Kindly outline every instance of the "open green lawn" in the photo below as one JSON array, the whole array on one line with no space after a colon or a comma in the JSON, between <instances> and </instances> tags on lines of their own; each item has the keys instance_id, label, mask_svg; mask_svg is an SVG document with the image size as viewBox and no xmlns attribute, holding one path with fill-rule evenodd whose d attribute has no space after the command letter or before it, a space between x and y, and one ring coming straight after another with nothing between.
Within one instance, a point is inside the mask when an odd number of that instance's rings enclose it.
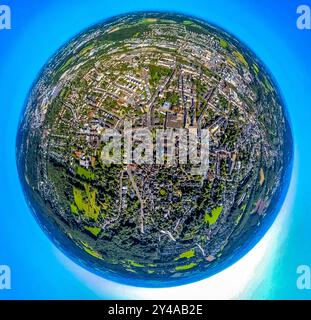
<instances>
[{"instance_id":1,"label":"open green lawn","mask_svg":"<svg viewBox=\"0 0 311 320\"><path fill-rule=\"evenodd\" d=\"M79 53L79 56L82 56L89 52L93 49L94 45L94 43L90 43L92 44L89 44L82 49Z\"/></svg>"},{"instance_id":2,"label":"open green lawn","mask_svg":"<svg viewBox=\"0 0 311 320\"><path fill-rule=\"evenodd\" d=\"M73 192L75 204L78 209L78 210L83 212L87 218L92 219L95 221L97 221L99 215L100 209L101 208L97 205L96 200L97 191L96 189L92 191L90 185L86 184L84 184L85 187L85 191L79 189L75 187L73 188Z\"/></svg>"},{"instance_id":3,"label":"open green lawn","mask_svg":"<svg viewBox=\"0 0 311 320\"><path fill-rule=\"evenodd\" d=\"M193 25L194 23L192 21L188 20L184 20L183 23L185 25Z\"/></svg>"},{"instance_id":4,"label":"open green lawn","mask_svg":"<svg viewBox=\"0 0 311 320\"><path fill-rule=\"evenodd\" d=\"M138 263L132 260L128 260L128 262L129 262L131 266L143 268L141 267L144 267L144 265Z\"/></svg>"},{"instance_id":5,"label":"open green lawn","mask_svg":"<svg viewBox=\"0 0 311 320\"><path fill-rule=\"evenodd\" d=\"M271 92L273 92L273 88L270 82L266 76L264 78L264 84L267 90Z\"/></svg>"},{"instance_id":6,"label":"open green lawn","mask_svg":"<svg viewBox=\"0 0 311 320\"><path fill-rule=\"evenodd\" d=\"M248 67L248 63L245 58L240 52L236 51L233 52L233 53L241 63L245 65L247 67Z\"/></svg>"},{"instance_id":7,"label":"open green lawn","mask_svg":"<svg viewBox=\"0 0 311 320\"><path fill-rule=\"evenodd\" d=\"M97 259L102 259L102 255L91 247L87 242L81 241L81 242L83 246L84 251L93 256L94 257L99 258Z\"/></svg>"},{"instance_id":8,"label":"open green lawn","mask_svg":"<svg viewBox=\"0 0 311 320\"><path fill-rule=\"evenodd\" d=\"M62 66L59 70L60 73L65 71L68 66L74 61L74 56L71 56Z\"/></svg>"},{"instance_id":9,"label":"open green lawn","mask_svg":"<svg viewBox=\"0 0 311 320\"><path fill-rule=\"evenodd\" d=\"M228 42L223 39L220 39L220 43L221 47L226 48L228 47Z\"/></svg>"},{"instance_id":10,"label":"open green lawn","mask_svg":"<svg viewBox=\"0 0 311 320\"><path fill-rule=\"evenodd\" d=\"M196 266L198 264L194 263L190 263L190 264L179 266L178 266L174 269L177 271L181 271L190 269Z\"/></svg>"},{"instance_id":11,"label":"open green lawn","mask_svg":"<svg viewBox=\"0 0 311 320\"><path fill-rule=\"evenodd\" d=\"M170 75L172 71L168 68L160 66L155 65L151 65L149 66L150 78L150 84L153 85L157 84L161 79L162 77L166 77Z\"/></svg>"},{"instance_id":12,"label":"open green lawn","mask_svg":"<svg viewBox=\"0 0 311 320\"><path fill-rule=\"evenodd\" d=\"M143 24L150 24L158 22L158 19L154 18L145 18L141 20L140 23Z\"/></svg>"},{"instance_id":13,"label":"open green lawn","mask_svg":"<svg viewBox=\"0 0 311 320\"><path fill-rule=\"evenodd\" d=\"M95 174L91 171L86 169L83 167L79 166L76 171L78 175L87 179L88 180L93 180L95 178Z\"/></svg>"},{"instance_id":14,"label":"open green lawn","mask_svg":"<svg viewBox=\"0 0 311 320\"><path fill-rule=\"evenodd\" d=\"M85 226L84 228L88 231L90 232L95 236L96 236L100 233L101 229L102 228L96 227Z\"/></svg>"},{"instance_id":15,"label":"open green lawn","mask_svg":"<svg viewBox=\"0 0 311 320\"><path fill-rule=\"evenodd\" d=\"M175 260L176 261L180 259L185 258L189 259L195 256L195 251L196 250L192 249L190 250L189 250L180 254Z\"/></svg>"},{"instance_id":16,"label":"open green lawn","mask_svg":"<svg viewBox=\"0 0 311 320\"><path fill-rule=\"evenodd\" d=\"M78 209L75 204L71 204L70 207L72 213L77 214L78 214Z\"/></svg>"},{"instance_id":17,"label":"open green lawn","mask_svg":"<svg viewBox=\"0 0 311 320\"><path fill-rule=\"evenodd\" d=\"M88 253L94 257L101 259L102 259L102 256L97 252L89 248L86 248L85 246L84 250Z\"/></svg>"},{"instance_id":18,"label":"open green lawn","mask_svg":"<svg viewBox=\"0 0 311 320\"><path fill-rule=\"evenodd\" d=\"M211 211L211 215L208 213L205 214L204 218L205 222L207 222L210 224L208 225L213 225L218 219L223 209L223 206L218 206L220 207L215 208Z\"/></svg>"},{"instance_id":19,"label":"open green lawn","mask_svg":"<svg viewBox=\"0 0 311 320\"><path fill-rule=\"evenodd\" d=\"M253 64L253 68L256 74L258 75L260 70L259 69L259 68L257 64Z\"/></svg>"}]
</instances>

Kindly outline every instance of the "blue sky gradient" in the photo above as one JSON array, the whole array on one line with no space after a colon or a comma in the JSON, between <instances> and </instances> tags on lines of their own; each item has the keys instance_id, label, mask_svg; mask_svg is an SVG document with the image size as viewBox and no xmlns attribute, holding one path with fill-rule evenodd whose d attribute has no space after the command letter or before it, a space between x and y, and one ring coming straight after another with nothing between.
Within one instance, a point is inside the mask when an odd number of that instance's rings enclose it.
<instances>
[{"instance_id":1,"label":"blue sky gradient","mask_svg":"<svg viewBox=\"0 0 311 320\"><path fill-rule=\"evenodd\" d=\"M311 108L311 30L298 30L296 26L297 15L295 10L299 4L311 4L310 0L263 0L259 1L231 0L154 1L124 0L120 1L100 0L50 0L8 1L0 0L0 4L10 5L12 12L12 30L0 30L0 98L1 130L0 143L2 153L0 157L1 178L0 191L0 264L10 265L12 272L12 290L0 290L0 299L67 299L120 298L111 283L100 293L70 269L70 265L62 262L56 249L37 224L26 204L18 178L15 161L15 141L18 122L28 91L42 67L58 48L83 29L108 17L122 13L143 10L162 10L175 11L196 16L222 27L240 39L253 50L266 65L278 84L288 109L292 126L296 154L295 161L296 191L289 217L289 225L278 253L278 262L272 261L266 275L255 286L249 286L244 298L269 298L273 299L288 298L311 299L311 291L301 291L296 288L296 267L301 264L311 265L311 191L310 184L311 134L310 130Z\"/></svg>"}]
</instances>

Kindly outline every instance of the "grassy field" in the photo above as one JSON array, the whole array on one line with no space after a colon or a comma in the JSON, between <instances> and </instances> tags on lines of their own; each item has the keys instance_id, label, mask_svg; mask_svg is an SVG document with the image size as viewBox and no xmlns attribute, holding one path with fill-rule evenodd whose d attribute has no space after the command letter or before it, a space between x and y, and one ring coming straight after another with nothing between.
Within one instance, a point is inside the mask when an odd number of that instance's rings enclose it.
<instances>
[{"instance_id":1,"label":"grassy field","mask_svg":"<svg viewBox=\"0 0 311 320\"><path fill-rule=\"evenodd\" d=\"M76 171L79 176L87 179L88 180L93 180L95 178L95 174L91 171L84 168L80 166L78 166Z\"/></svg>"},{"instance_id":2,"label":"grassy field","mask_svg":"<svg viewBox=\"0 0 311 320\"><path fill-rule=\"evenodd\" d=\"M195 256L195 251L196 250L192 249L190 250L189 250L180 254L175 260L176 261L180 259L185 258L189 259Z\"/></svg>"},{"instance_id":3,"label":"grassy field","mask_svg":"<svg viewBox=\"0 0 311 320\"><path fill-rule=\"evenodd\" d=\"M145 266L136 262L132 260L128 260L129 264L134 267L141 267L139 268L145 267Z\"/></svg>"},{"instance_id":4,"label":"grassy field","mask_svg":"<svg viewBox=\"0 0 311 320\"><path fill-rule=\"evenodd\" d=\"M75 204L71 204L70 207L72 213L77 214L78 214L78 209Z\"/></svg>"},{"instance_id":5,"label":"grassy field","mask_svg":"<svg viewBox=\"0 0 311 320\"><path fill-rule=\"evenodd\" d=\"M94 47L94 43L90 43L92 44L89 44L82 49L79 53L79 57L80 56L86 55L85 54L90 52Z\"/></svg>"},{"instance_id":6,"label":"grassy field","mask_svg":"<svg viewBox=\"0 0 311 320\"><path fill-rule=\"evenodd\" d=\"M101 254L90 247L88 243L81 241L81 242L83 246L84 251L96 258L101 259L102 259L102 258Z\"/></svg>"},{"instance_id":7,"label":"grassy field","mask_svg":"<svg viewBox=\"0 0 311 320\"><path fill-rule=\"evenodd\" d=\"M245 65L247 67L248 67L248 63L245 58L240 52L236 51L233 52L233 53L241 63Z\"/></svg>"},{"instance_id":8,"label":"grassy field","mask_svg":"<svg viewBox=\"0 0 311 320\"><path fill-rule=\"evenodd\" d=\"M100 233L101 229L102 228L96 227L85 226L84 228L88 231L90 232L95 236L96 236Z\"/></svg>"},{"instance_id":9,"label":"grassy field","mask_svg":"<svg viewBox=\"0 0 311 320\"><path fill-rule=\"evenodd\" d=\"M60 73L64 72L69 65L74 61L74 56L71 56L63 65L60 69L59 71Z\"/></svg>"},{"instance_id":10,"label":"grassy field","mask_svg":"<svg viewBox=\"0 0 311 320\"><path fill-rule=\"evenodd\" d=\"M221 47L226 48L228 47L228 42L223 39L220 39L220 43Z\"/></svg>"},{"instance_id":11,"label":"grassy field","mask_svg":"<svg viewBox=\"0 0 311 320\"><path fill-rule=\"evenodd\" d=\"M264 77L264 84L267 90L271 92L273 92L273 88L270 82L267 77Z\"/></svg>"},{"instance_id":12,"label":"grassy field","mask_svg":"<svg viewBox=\"0 0 311 320\"><path fill-rule=\"evenodd\" d=\"M168 68L160 66L155 65L151 65L149 66L150 78L150 84L153 86L159 82L162 78L163 77L169 76L171 74L171 70Z\"/></svg>"},{"instance_id":13,"label":"grassy field","mask_svg":"<svg viewBox=\"0 0 311 320\"><path fill-rule=\"evenodd\" d=\"M145 18L141 20L140 23L143 24L150 24L158 22L158 19L154 18Z\"/></svg>"},{"instance_id":14,"label":"grassy field","mask_svg":"<svg viewBox=\"0 0 311 320\"><path fill-rule=\"evenodd\" d=\"M79 189L75 187L74 186L73 192L75 204L79 211L82 211L86 217L95 221L97 221L99 215L100 209L100 207L96 204L96 200L97 190L96 190L91 191L91 189L90 185L86 184L85 185L85 191Z\"/></svg>"},{"instance_id":15,"label":"grassy field","mask_svg":"<svg viewBox=\"0 0 311 320\"><path fill-rule=\"evenodd\" d=\"M174 269L177 271L182 271L190 269L196 266L198 264L194 263L191 263L186 265L180 266L178 266Z\"/></svg>"},{"instance_id":16,"label":"grassy field","mask_svg":"<svg viewBox=\"0 0 311 320\"><path fill-rule=\"evenodd\" d=\"M256 74L258 75L260 70L259 71L259 67L255 64L253 64L253 68Z\"/></svg>"},{"instance_id":17,"label":"grassy field","mask_svg":"<svg viewBox=\"0 0 311 320\"><path fill-rule=\"evenodd\" d=\"M188 20L184 20L183 23L185 25L193 25L194 23L192 21Z\"/></svg>"},{"instance_id":18,"label":"grassy field","mask_svg":"<svg viewBox=\"0 0 311 320\"><path fill-rule=\"evenodd\" d=\"M204 217L205 221L209 223L209 225L213 225L218 219L223 209L223 206L218 206L220 207L215 208L211 211L211 215L208 214L210 213L206 213Z\"/></svg>"}]
</instances>

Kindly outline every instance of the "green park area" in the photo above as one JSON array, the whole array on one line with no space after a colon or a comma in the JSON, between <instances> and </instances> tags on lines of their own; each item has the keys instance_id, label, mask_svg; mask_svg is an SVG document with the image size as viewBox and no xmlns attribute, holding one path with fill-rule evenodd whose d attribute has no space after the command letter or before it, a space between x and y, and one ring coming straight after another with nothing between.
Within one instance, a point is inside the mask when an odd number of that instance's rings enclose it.
<instances>
[{"instance_id":1,"label":"green park area","mask_svg":"<svg viewBox=\"0 0 311 320\"><path fill-rule=\"evenodd\" d=\"M83 250L94 257L100 259L102 259L102 255L91 247L87 242L81 241L81 243L83 246Z\"/></svg>"},{"instance_id":2,"label":"green park area","mask_svg":"<svg viewBox=\"0 0 311 320\"><path fill-rule=\"evenodd\" d=\"M97 221L99 215L100 209L100 205L99 207L96 203L96 199L97 191L96 189L92 190L89 184L84 184L85 189L84 191L79 189L75 187L73 188L73 192L75 205L79 211L83 212L86 218L91 219L95 221Z\"/></svg>"},{"instance_id":3,"label":"green park area","mask_svg":"<svg viewBox=\"0 0 311 320\"><path fill-rule=\"evenodd\" d=\"M209 225L213 225L218 219L223 209L223 206L219 206L219 207L213 209L210 214L207 212L204 217L206 223L209 223Z\"/></svg>"},{"instance_id":4,"label":"green park area","mask_svg":"<svg viewBox=\"0 0 311 320\"><path fill-rule=\"evenodd\" d=\"M184 20L183 23L185 25L193 25L194 24L193 21L188 20Z\"/></svg>"},{"instance_id":5,"label":"green park area","mask_svg":"<svg viewBox=\"0 0 311 320\"><path fill-rule=\"evenodd\" d=\"M138 263L132 260L128 260L128 262L131 266L135 267L139 267L140 268L144 267L144 265Z\"/></svg>"},{"instance_id":6,"label":"green park area","mask_svg":"<svg viewBox=\"0 0 311 320\"><path fill-rule=\"evenodd\" d=\"M100 234L101 228L97 227L95 227L85 226L84 228L95 236L98 236L99 232Z\"/></svg>"},{"instance_id":7,"label":"green park area","mask_svg":"<svg viewBox=\"0 0 311 320\"><path fill-rule=\"evenodd\" d=\"M223 39L220 39L220 43L221 47L226 48L228 47L228 42Z\"/></svg>"},{"instance_id":8,"label":"green park area","mask_svg":"<svg viewBox=\"0 0 311 320\"><path fill-rule=\"evenodd\" d=\"M150 78L150 84L153 86L157 84L163 78L161 77L166 77L170 75L172 71L168 68L160 66L154 65L153 64L149 66Z\"/></svg>"},{"instance_id":9,"label":"green park area","mask_svg":"<svg viewBox=\"0 0 311 320\"><path fill-rule=\"evenodd\" d=\"M86 168L80 166L78 167L77 167L76 171L79 176L88 180L93 180L95 178L95 174L91 171L86 169Z\"/></svg>"},{"instance_id":10,"label":"green park area","mask_svg":"<svg viewBox=\"0 0 311 320\"><path fill-rule=\"evenodd\" d=\"M240 62L244 65L246 66L244 67L248 67L248 63L245 58L240 52L236 51L233 52L233 53Z\"/></svg>"},{"instance_id":11,"label":"green park area","mask_svg":"<svg viewBox=\"0 0 311 320\"><path fill-rule=\"evenodd\" d=\"M175 257L175 261L180 260L178 259L182 259L184 258L189 259L195 256L195 250L193 249L186 251L182 253L176 258Z\"/></svg>"},{"instance_id":12,"label":"green park area","mask_svg":"<svg viewBox=\"0 0 311 320\"><path fill-rule=\"evenodd\" d=\"M67 59L67 60L62 66L59 71L60 73L64 72L69 65L74 61L74 56L72 56Z\"/></svg>"},{"instance_id":13,"label":"green park area","mask_svg":"<svg viewBox=\"0 0 311 320\"><path fill-rule=\"evenodd\" d=\"M198 264L194 263L190 263L190 264L179 266L178 266L174 269L177 271L183 271L188 270L196 266Z\"/></svg>"}]
</instances>

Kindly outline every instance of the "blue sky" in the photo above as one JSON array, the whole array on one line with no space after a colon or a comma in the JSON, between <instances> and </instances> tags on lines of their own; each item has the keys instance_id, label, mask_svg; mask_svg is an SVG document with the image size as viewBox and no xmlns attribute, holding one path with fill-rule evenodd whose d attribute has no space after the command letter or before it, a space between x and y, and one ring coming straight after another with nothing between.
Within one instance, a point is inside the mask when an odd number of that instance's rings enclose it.
<instances>
[{"instance_id":1,"label":"blue sky","mask_svg":"<svg viewBox=\"0 0 311 320\"><path fill-rule=\"evenodd\" d=\"M229 280L230 274L220 274L209 282L217 288L217 283L225 283L217 292L217 297L268 298L274 299L285 298L311 298L311 291L301 291L296 288L296 267L301 264L311 265L311 208L309 203L311 196L310 183L311 135L310 131L311 107L311 30L297 30L296 25L297 16L296 9L299 4L311 4L310 0L268 0L256 1L236 0L148 1L125 0L119 1L93 0L84 1L78 0L48 0L10 1L0 0L0 4L9 4L12 10L12 30L0 30L0 97L1 129L0 143L2 153L0 157L1 178L0 191L0 264L10 265L12 272L12 290L0 291L0 299L13 298L24 299L105 298L140 297L144 295L151 297L176 294L174 290L157 291L150 289L144 291L120 286L107 281L103 281L82 270L59 253L34 220L25 202L18 179L15 162L15 140L18 121L25 99L32 83L45 62L58 48L74 35L89 26L107 17L126 12L140 10L165 10L182 12L197 16L222 27L240 39L252 49L269 68L280 88L289 111L295 143L295 182L291 184L289 202L280 212L282 219L276 222L273 230L255 250L253 254L242 261L242 271L246 263L254 268L261 265L261 277L248 270L250 276L243 280L243 289L239 284ZM201 298L212 298L211 292L204 282L199 285L202 292ZM180 292L190 289L181 287ZM191 289L198 288L196 283Z\"/></svg>"}]
</instances>

